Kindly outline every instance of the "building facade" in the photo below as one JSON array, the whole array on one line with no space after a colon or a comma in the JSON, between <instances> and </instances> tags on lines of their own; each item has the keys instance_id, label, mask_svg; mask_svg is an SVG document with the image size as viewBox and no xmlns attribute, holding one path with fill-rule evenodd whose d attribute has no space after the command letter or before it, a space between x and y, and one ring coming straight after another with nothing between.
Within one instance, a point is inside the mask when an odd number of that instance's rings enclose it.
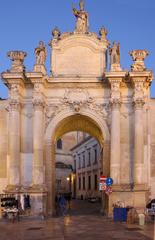
<instances>
[{"instance_id":1,"label":"building facade","mask_svg":"<svg viewBox=\"0 0 155 240\"><path fill-rule=\"evenodd\" d=\"M27 54L22 51L11 51L7 53L12 63L10 69L1 74L3 82L9 88L9 96L7 100L0 101L0 170L0 191L19 193L28 192L32 200L32 214L39 214L43 211L47 214L54 214L55 210L55 147L56 143L65 133L73 131L85 131L97 139L104 152L101 162L102 171L104 175L112 177L114 181L113 192L108 199L109 205L106 210L110 212L112 208L112 204L119 200L123 201L128 205L132 205L140 209L144 207L149 196L155 197L155 100L150 98L150 86L153 79L152 71L145 67L144 61L149 52L145 50L134 50L129 52L134 62L129 70L123 70L120 63L120 45L116 43L110 45L105 27L100 29L99 35L89 30L88 23L89 14L85 10L83 1L80 1L80 9L73 8L73 13L76 18L76 26L73 32L61 33L57 27L52 32L52 38L49 44L51 48L51 74L47 75L45 64L47 53L45 44L41 41L35 51L36 60L33 70L28 72L24 65L24 60ZM107 67L107 54L110 58L110 65Z\"/></svg>"},{"instance_id":2,"label":"building facade","mask_svg":"<svg viewBox=\"0 0 155 240\"><path fill-rule=\"evenodd\" d=\"M71 149L73 155L74 163L74 167L76 174L76 198L83 199L93 198L94 197L101 198L101 194L99 190L99 180L100 176L102 173L101 165L101 161L102 151L97 140L93 137L89 136L82 141Z\"/></svg>"},{"instance_id":3,"label":"building facade","mask_svg":"<svg viewBox=\"0 0 155 240\"><path fill-rule=\"evenodd\" d=\"M56 162L56 193L62 192L60 193L72 192L72 196L74 197L75 196L74 181L74 162L72 153L70 149L76 145L81 141L82 141L85 136L84 137L84 133L80 132L71 132L64 135L57 141L56 146L55 156Z\"/></svg>"}]
</instances>

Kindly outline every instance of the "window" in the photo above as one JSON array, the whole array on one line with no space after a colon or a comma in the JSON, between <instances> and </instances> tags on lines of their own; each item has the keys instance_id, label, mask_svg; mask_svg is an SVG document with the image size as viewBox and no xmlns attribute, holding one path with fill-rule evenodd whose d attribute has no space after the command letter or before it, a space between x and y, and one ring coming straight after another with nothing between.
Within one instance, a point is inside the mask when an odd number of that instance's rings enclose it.
<instances>
[{"instance_id":1,"label":"window","mask_svg":"<svg viewBox=\"0 0 155 240\"><path fill-rule=\"evenodd\" d=\"M88 176L88 190L91 190L91 176Z\"/></svg>"},{"instance_id":2,"label":"window","mask_svg":"<svg viewBox=\"0 0 155 240\"><path fill-rule=\"evenodd\" d=\"M74 169L76 172L76 159L74 159Z\"/></svg>"},{"instance_id":3,"label":"window","mask_svg":"<svg viewBox=\"0 0 155 240\"><path fill-rule=\"evenodd\" d=\"M95 173L94 178L94 189L97 190L97 175Z\"/></svg>"},{"instance_id":4,"label":"window","mask_svg":"<svg viewBox=\"0 0 155 240\"><path fill-rule=\"evenodd\" d=\"M79 190L81 190L81 178L80 176L78 180L79 182Z\"/></svg>"},{"instance_id":5,"label":"window","mask_svg":"<svg viewBox=\"0 0 155 240\"><path fill-rule=\"evenodd\" d=\"M83 190L85 190L85 177L83 177Z\"/></svg>"},{"instance_id":6,"label":"window","mask_svg":"<svg viewBox=\"0 0 155 240\"><path fill-rule=\"evenodd\" d=\"M62 149L62 140L60 138L57 142L57 149Z\"/></svg>"},{"instance_id":7,"label":"window","mask_svg":"<svg viewBox=\"0 0 155 240\"><path fill-rule=\"evenodd\" d=\"M88 162L87 166L90 166L91 164L91 153L89 149L88 154Z\"/></svg>"},{"instance_id":8,"label":"window","mask_svg":"<svg viewBox=\"0 0 155 240\"><path fill-rule=\"evenodd\" d=\"M85 154L83 154L83 166L81 167L85 168Z\"/></svg>"},{"instance_id":9,"label":"window","mask_svg":"<svg viewBox=\"0 0 155 240\"><path fill-rule=\"evenodd\" d=\"M79 165L78 163L78 168L81 169L81 159L79 155L79 163L78 161Z\"/></svg>"},{"instance_id":10,"label":"window","mask_svg":"<svg viewBox=\"0 0 155 240\"><path fill-rule=\"evenodd\" d=\"M97 149L95 147L94 152L94 162L96 165L97 161Z\"/></svg>"}]
</instances>

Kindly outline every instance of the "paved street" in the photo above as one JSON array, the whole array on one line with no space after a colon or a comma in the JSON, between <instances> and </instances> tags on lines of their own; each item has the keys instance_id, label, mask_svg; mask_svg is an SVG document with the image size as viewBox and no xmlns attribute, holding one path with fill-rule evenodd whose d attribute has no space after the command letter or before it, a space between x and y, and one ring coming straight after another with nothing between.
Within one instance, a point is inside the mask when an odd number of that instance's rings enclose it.
<instances>
[{"instance_id":1,"label":"paved street","mask_svg":"<svg viewBox=\"0 0 155 240\"><path fill-rule=\"evenodd\" d=\"M12 223L8 222L0 221L0 240L83 240L81 239L88 240L125 240L153 240L153 224L146 225L145 227L140 227L137 225L131 225L129 226L125 223L115 223L110 219L105 218L99 214L99 204L88 203L84 201L75 201L73 203L72 210L64 217L56 217L51 219L43 220L34 220L23 219L19 222Z\"/></svg>"}]
</instances>

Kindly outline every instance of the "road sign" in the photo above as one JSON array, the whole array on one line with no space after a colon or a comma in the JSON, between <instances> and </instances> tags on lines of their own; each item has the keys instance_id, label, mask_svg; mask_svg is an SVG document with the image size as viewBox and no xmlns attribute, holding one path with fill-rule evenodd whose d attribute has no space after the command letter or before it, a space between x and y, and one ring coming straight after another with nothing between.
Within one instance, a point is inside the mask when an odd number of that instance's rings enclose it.
<instances>
[{"instance_id":1,"label":"road sign","mask_svg":"<svg viewBox=\"0 0 155 240\"><path fill-rule=\"evenodd\" d=\"M107 178L106 176L100 176L100 182L103 181L105 182Z\"/></svg>"},{"instance_id":2,"label":"road sign","mask_svg":"<svg viewBox=\"0 0 155 240\"><path fill-rule=\"evenodd\" d=\"M107 186L106 185L103 181L99 183L99 190L101 191L105 191Z\"/></svg>"}]
</instances>

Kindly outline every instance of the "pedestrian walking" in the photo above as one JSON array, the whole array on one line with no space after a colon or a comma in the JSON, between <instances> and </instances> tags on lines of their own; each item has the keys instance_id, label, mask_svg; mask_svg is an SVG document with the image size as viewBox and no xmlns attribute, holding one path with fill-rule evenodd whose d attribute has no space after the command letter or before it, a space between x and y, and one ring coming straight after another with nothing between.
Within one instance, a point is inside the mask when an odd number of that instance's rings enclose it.
<instances>
[{"instance_id":1,"label":"pedestrian walking","mask_svg":"<svg viewBox=\"0 0 155 240\"><path fill-rule=\"evenodd\" d=\"M63 194L61 194L58 200L60 210L62 215L65 216L67 212L66 207L66 201Z\"/></svg>"}]
</instances>

